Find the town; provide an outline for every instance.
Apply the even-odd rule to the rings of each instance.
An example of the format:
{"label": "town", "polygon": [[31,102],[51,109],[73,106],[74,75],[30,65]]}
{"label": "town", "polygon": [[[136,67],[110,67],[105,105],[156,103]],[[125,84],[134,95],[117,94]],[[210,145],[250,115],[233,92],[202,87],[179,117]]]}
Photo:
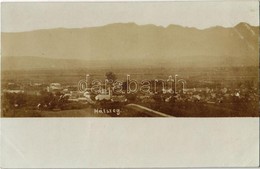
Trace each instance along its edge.
{"label": "town", "polygon": [[111,116],[128,116],[147,116],[146,109],[140,109],[130,105],[142,106],[151,110],[160,112],[175,117],[221,117],[229,116],[233,117],[242,116],[258,116],[258,91],[257,87],[253,82],[245,81],[242,83],[224,86],[216,83],[212,84],[207,83],[199,85],[197,81],[186,80],[182,79],[180,75],[166,76],[165,80],[159,79],[149,80],[147,79],[138,83],[138,81],[130,78],[128,73],[125,81],[120,81],[114,72],[106,72],[104,83],[101,80],[93,79],[91,74],[86,74],[85,79],[69,84],[64,84],[56,82],[48,83],[31,82],[27,83],[8,82],[3,85],[2,94],[3,116],[24,116],[23,113],[32,113],[37,116],[44,116],[44,112],[59,112],[63,117],[63,111],[74,110],[85,110],[90,111],[94,116],[102,112]]}

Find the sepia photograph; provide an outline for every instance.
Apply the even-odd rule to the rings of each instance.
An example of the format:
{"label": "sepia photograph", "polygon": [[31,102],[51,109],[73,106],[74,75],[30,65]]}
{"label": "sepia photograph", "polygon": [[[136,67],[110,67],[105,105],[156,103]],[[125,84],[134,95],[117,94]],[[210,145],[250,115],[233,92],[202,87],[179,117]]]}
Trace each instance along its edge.
{"label": "sepia photograph", "polygon": [[1,117],[130,117],[167,117],[171,118],[186,117],[259,117],[259,24],[259,6],[257,1],[239,1],[179,2],[142,2],[56,2],[12,2],[2,3],[1,50]]}
{"label": "sepia photograph", "polygon": [[0,161],[0,168],[105,168],[180,168],[259,167],[259,120],[260,114],[259,85],[259,0],[172,0],[168,1],[154,0],[113,1],[109,0],[66,1],[52,2],[47,0],[22,2],[5,0],[0,2],[1,8],[1,80]]}

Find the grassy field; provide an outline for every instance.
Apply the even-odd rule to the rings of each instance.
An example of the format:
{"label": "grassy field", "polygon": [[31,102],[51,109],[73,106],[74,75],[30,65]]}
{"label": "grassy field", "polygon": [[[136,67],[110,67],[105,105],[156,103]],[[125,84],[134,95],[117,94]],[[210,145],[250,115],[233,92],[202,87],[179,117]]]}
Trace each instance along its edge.
{"label": "grassy field", "polygon": [[144,113],[131,110],[122,108],[120,114],[114,113],[95,113],[93,106],[88,108],[79,109],[67,110],[37,110],[19,109],[15,109],[7,112],[2,116],[7,117],[53,117],[99,117],[148,117],[150,116]]}
{"label": "grassy field", "polygon": [[44,110],[35,110],[21,109],[17,109],[10,111],[4,115],[6,116],[4,117],[109,117],[109,115],[105,114],[95,114],[93,108],[86,108],[84,109],[65,110]]}
{"label": "grassy field", "polygon": [[64,84],[68,83],[77,84],[80,79],[85,79],[86,74],[90,74],[93,79],[99,79],[104,80],[106,72],[111,71],[115,73],[118,79],[123,81],[126,80],[126,75],[130,74],[132,78],[137,80],[150,79],[161,78],[166,80],[170,75],[178,74],[180,78],[187,80],[198,81],[204,81],[204,80],[217,82],[216,81],[228,83],[231,81],[237,82],[247,80],[252,80],[258,82],[258,67],[249,67],[219,68],[162,68],[151,68],[141,69],[143,68],[135,69],[97,69],[89,69],[57,70],[48,70],[8,71],[2,71],[2,84],[7,82],[14,81],[22,83],[37,82],[45,83],[49,83],[56,82]]}

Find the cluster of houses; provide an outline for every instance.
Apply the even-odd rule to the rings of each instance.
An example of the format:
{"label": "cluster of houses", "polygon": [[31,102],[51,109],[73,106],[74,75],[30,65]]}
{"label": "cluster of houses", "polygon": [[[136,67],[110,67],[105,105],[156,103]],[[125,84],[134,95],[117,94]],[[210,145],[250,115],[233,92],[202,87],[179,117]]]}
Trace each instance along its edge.
{"label": "cluster of houses", "polygon": [[[259,97],[257,90],[258,89],[246,89],[248,88],[240,89],[231,89],[227,88],[215,89],[210,89],[206,87],[207,88],[199,88],[185,89],[182,91],[174,93],[165,93],[159,94],[160,98],[160,101],[167,102],[172,102],[170,101],[179,102],[202,102],[211,104],[222,103],[232,103],[241,101],[244,102],[250,101],[251,102],[257,102]],[[151,93],[151,94],[143,96],[138,97],[141,102],[155,102],[153,93]]]}
{"label": "cluster of houses", "polygon": [[[166,102],[176,101],[177,102],[203,102],[211,104],[218,103],[226,102],[243,101],[258,101],[258,93],[257,89],[247,89],[249,88],[237,89],[224,88],[218,89],[211,89],[206,87],[204,88],[197,88],[183,89],[179,91],[172,91],[164,90],[160,93],[156,94],[152,92],[144,94],[139,93],[135,93],[137,100],[141,102],[155,102],[154,96],[159,94],[161,101]],[[38,83],[31,83],[26,85],[22,85],[14,83],[8,83],[6,87],[3,90],[4,93],[23,93],[35,95],[40,95],[40,91],[44,91],[55,94],[59,93],[63,97],[67,97],[68,101],[75,102],[85,102],[93,104],[98,101],[107,100],[114,102],[127,102],[127,98],[125,94],[119,95],[114,95],[110,88],[106,89],[102,89],[100,93],[96,95],[91,94],[90,90],[82,91],[78,89],[78,85],[62,85],[59,83],[52,83],[48,84]]]}

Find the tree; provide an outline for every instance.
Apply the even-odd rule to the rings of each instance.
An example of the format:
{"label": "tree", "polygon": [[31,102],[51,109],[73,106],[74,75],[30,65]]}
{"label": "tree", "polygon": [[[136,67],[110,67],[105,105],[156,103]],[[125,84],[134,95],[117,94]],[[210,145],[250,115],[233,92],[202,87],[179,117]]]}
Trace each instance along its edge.
{"label": "tree", "polygon": [[116,75],[112,72],[107,72],[105,75],[108,80],[114,82],[115,82],[116,78]]}

